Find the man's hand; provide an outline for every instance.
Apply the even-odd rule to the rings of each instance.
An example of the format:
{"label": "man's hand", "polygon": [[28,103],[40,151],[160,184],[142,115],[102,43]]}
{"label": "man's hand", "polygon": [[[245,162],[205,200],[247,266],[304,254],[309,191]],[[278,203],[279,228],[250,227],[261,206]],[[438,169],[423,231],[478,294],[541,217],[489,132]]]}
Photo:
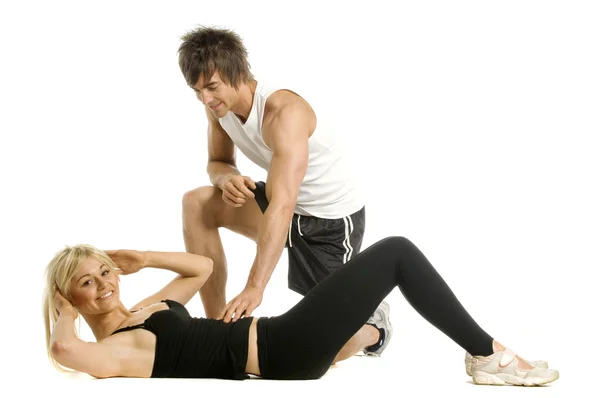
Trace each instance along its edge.
{"label": "man's hand", "polygon": [[54,298],[54,305],[60,316],[61,315],[72,315],[74,319],[78,317],[78,312],[74,308],[69,301],[65,299],[57,289]]}
{"label": "man's hand", "polygon": [[121,274],[126,275],[131,274],[137,272],[145,266],[146,259],[144,253],[134,250],[106,250],[105,252],[115,263],[117,267]]}
{"label": "man's hand", "polygon": [[223,193],[222,198],[225,203],[234,207],[240,207],[244,205],[248,199],[254,198],[254,193],[249,188],[255,189],[256,187],[255,183],[250,177],[238,175],[231,175],[224,181],[222,188]]}
{"label": "man's hand", "polygon": [[243,316],[247,317],[251,316],[252,312],[261,304],[263,295],[263,289],[247,286],[237,297],[236,297],[228,303],[217,319],[222,320],[226,323],[231,321],[235,322]]}

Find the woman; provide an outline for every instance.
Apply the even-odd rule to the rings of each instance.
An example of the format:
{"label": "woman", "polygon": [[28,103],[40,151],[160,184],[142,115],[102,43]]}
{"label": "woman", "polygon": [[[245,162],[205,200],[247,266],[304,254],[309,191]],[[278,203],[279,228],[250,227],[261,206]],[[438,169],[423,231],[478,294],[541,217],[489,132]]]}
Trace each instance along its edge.
{"label": "woman", "polygon": [[[431,264],[413,243],[403,237],[390,237],[380,241],[365,250],[314,288],[286,313],[276,317],[242,318],[236,322],[190,317],[184,306],[197,292],[211,274],[213,262],[208,258],[188,253],[141,252],[125,250],[103,252],[87,245],[63,249],[48,265],[45,304],[47,344],[51,360],[66,367],[84,372],[96,377],[167,377],[245,379],[252,375],[273,379],[317,379],[326,373],[339,350],[367,320],[386,296],[397,286],[408,301],[422,316],[466,350],[469,359],[468,370],[476,384],[542,385],[557,380],[558,371],[533,366],[493,339],[475,323]],[[161,268],[177,272],[178,276],[161,290],[127,310],[119,300],[119,279],[117,273],[130,274],[147,267]],[[74,331],[74,321],[79,313],[83,316],[97,339],[97,343],[87,343],[78,339]],[[381,345],[386,337],[384,327],[373,341]]]}

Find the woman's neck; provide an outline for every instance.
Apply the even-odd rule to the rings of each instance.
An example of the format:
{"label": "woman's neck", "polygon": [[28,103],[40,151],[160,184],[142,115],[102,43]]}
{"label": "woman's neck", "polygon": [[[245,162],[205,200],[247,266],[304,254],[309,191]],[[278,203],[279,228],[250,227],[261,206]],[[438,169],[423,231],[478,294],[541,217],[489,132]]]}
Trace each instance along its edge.
{"label": "woman's neck", "polygon": [[100,314],[92,314],[82,315],[94,335],[97,341],[99,341],[109,336],[122,325],[131,317],[131,313],[121,302],[120,305],[109,312]]}

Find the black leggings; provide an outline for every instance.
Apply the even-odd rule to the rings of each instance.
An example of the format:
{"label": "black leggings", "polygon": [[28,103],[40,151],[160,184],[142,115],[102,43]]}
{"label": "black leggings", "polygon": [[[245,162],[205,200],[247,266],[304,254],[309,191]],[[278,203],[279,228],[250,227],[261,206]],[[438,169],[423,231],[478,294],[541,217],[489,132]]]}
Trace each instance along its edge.
{"label": "black leggings", "polygon": [[326,373],[340,349],[366,322],[386,296],[397,286],[413,308],[432,324],[472,355],[492,355],[492,338],[471,318],[445,282],[418,248],[406,238],[389,236],[366,249],[312,289],[290,310],[279,316],[259,319],[257,324],[259,364],[262,378],[271,379],[317,379]]}

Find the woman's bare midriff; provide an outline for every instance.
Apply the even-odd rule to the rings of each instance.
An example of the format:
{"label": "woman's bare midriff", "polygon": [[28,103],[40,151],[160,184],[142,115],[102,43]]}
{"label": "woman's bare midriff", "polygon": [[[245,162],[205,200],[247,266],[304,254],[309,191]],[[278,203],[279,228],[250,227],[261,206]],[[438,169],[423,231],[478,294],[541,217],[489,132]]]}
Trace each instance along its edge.
{"label": "woman's bare midriff", "polygon": [[253,375],[260,376],[260,373],[258,357],[257,331],[257,325],[258,318],[254,318],[252,322],[249,330],[248,343],[248,354],[245,372]]}

